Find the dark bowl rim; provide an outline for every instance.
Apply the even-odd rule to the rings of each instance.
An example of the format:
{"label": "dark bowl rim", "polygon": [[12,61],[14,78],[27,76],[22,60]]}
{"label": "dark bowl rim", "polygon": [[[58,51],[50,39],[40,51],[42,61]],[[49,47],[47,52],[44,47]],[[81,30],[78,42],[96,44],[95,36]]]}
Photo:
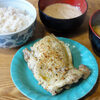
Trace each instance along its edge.
{"label": "dark bowl rim", "polygon": [[94,30],[91,24],[91,23],[93,19],[93,15],[94,17],[96,13],[99,12],[100,12],[100,9],[99,9],[95,11],[91,16],[89,20],[89,25],[91,29],[95,36],[99,38],[100,40],[100,36],[98,35],[97,34]]}
{"label": "dark bowl rim", "polygon": [[40,0],[38,2],[38,7],[40,12],[41,12],[48,17],[55,20],[64,21],[76,19],[84,15],[85,13],[86,15],[86,13],[88,9],[88,5],[87,0],[83,0],[86,2],[86,10],[84,12],[84,13],[83,13],[79,16],[73,18],[67,19],[62,19],[56,18],[49,16],[43,12],[40,8]]}

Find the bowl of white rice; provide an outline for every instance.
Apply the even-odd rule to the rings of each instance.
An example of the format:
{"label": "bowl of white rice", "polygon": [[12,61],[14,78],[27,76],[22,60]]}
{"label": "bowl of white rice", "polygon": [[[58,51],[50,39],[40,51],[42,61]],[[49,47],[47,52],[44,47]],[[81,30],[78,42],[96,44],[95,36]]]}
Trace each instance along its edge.
{"label": "bowl of white rice", "polygon": [[27,42],[34,34],[35,27],[36,23],[36,10],[34,6],[32,4],[25,0],[0,0],[0,48],[12,48],[20,46]]}

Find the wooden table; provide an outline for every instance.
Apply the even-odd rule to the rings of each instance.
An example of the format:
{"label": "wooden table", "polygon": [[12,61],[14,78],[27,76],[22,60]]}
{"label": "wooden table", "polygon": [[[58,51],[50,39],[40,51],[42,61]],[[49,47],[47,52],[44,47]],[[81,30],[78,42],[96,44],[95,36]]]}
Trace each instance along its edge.
{"label": "wooden table", "polygon": [[[27,100],[29,99],[22,94],[18,90],[13,83],[10,75],[10,66],[12,59],[14,55],[17,51],[20,48],[17,48],[13,49],[0,49],[0,100]],[[88,24],[90,15],[95,11],[95,10],[100,9],[100,0],[87,0],[88,4],[88,10],[87,15],[83,24],[76,32],[75,30],[75,34],[78,33],[77,35],[70,37],[72,39],[76,41],[77,41],[85,46],[92,52],[96,59],[99,67],[100,67],[100,57],[96,56],[92,49],[88,36]],[[81,99],[84,100],[100,100],[100,81],[99,78],[97,83],[90,93],[89,93],[83,98]],[[44,27],[40,21],[39,16],[37,18],[37,25],[35,33],[36,33],[32,40],[42,37],[46,34],[45,31]],[[29,0],[36,8],[38,13],[38,8],[37,3],[38,5],[38,0]]]}

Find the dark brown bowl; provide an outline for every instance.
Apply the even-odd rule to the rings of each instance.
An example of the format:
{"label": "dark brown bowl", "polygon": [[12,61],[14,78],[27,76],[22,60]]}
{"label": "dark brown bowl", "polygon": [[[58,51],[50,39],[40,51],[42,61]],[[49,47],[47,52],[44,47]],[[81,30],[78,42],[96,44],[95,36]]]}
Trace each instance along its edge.
{"label": "dark brown bowl", "polygon": [[93,14],[90,18],[89,23],[89,38],[91,42],[92,46],[93,49],[95,53],[99,56],[100,56],[100,36],[93,30],[93,26],[98,25],[100,25],[100,10],[98,10],[94,13]]}
{"label": "dark brown bowl", "polygon": [[[39,10],[39,12],[40,18],[42,22],[45,26],[46,28],[49,32],[58,33],[66,33],[71,31],[72,30],[77,28],[82,24],[86,14],[88,7],[86,0],[39,0],[38,4]],[[64,3],[79,7],[82,13],[83,14],[79,16],[71,19],[59,19],[51,17],[45,14],[43,11],[46,7],[52,4],[53,4],[55,3]]]}

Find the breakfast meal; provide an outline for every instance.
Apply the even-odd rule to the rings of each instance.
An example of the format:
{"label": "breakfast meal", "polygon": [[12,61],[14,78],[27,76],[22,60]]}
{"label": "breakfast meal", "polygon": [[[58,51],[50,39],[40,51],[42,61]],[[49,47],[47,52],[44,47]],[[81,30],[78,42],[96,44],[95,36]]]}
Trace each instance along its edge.
{"label": "breakfast meal", "polygon": [[25,28],[29,25],[31,24],[32,18],[32,17],[23,10],[18,9],[16,8],[10,7],[4,8],[6,7],[2,7],[1,9],[0,7],[0,34],[2,34],[3,32],[3,34],[7,33],[11,34],[9,33],[19,31]]}
{"label": "breakfast meal", "polygon": [[56,4],[52,4],[46,7],[43,11],[43,12],[49,16],[56,18],[63,19],[69,19],[77,17],[81,15],[82,15],[82,13],[78,7],[70,5],[71,4],[59,3],[54,3]]}
{"label": "breakfast meal", "polygon": [[75,68],[72,63],[72,57],[71,52],[67,44],[59,40],[52,34],[47,36],[46,36],[42,39],[37,42],[31,47],[31,51],[30,51],[26,48],[23,50],[24,58],[28,65],[29,69],[33,72],[34,76],[38,81],[41,86],[48,91],[53,95],[55,95],[59,93],[63,90],[65,89],[69,89],[70,88],[72,84],[77,83],[81,78],[86,79],[87,79],[90,74],[90,69],[84,65],[80,65],[79,68],[80,69]]}
{"label": "breakfast meal", "polygon": [[100,37],[100,25],[95,25],[97,26],[93,26],[94,31],[98,34],[96,35],[99,35]]}
{"label": "breakfast meal", "polygon": [[[99,100],[100,94],[99,96],[99,91],[100,85],[96,84],[98,80],[99,73],[100,61],[98,56],[100,56],[100,5],[99,0],[0,0],[0,59],[0,81],[0,100],[6,100],[7,98],[13,100],[13,99],[20,100],[24,100],[29,98],[31,100],[78,100],[85,97],[89,100],[91,98]],[[91,90],[96,92],[93,95],[89,94]],[[90,15],[95,9],[97,10],[90,18]],[[87,22],[89,21],[88,26],[87,30]],[[55,37],[59,35],[61,37]],[[98,55],[94,55],[95,52]],[[42,38],[40,37],[45,36]],[[89,32],[89,37],[88,35]],[[90,43],[89,41],[90,38]]]}

